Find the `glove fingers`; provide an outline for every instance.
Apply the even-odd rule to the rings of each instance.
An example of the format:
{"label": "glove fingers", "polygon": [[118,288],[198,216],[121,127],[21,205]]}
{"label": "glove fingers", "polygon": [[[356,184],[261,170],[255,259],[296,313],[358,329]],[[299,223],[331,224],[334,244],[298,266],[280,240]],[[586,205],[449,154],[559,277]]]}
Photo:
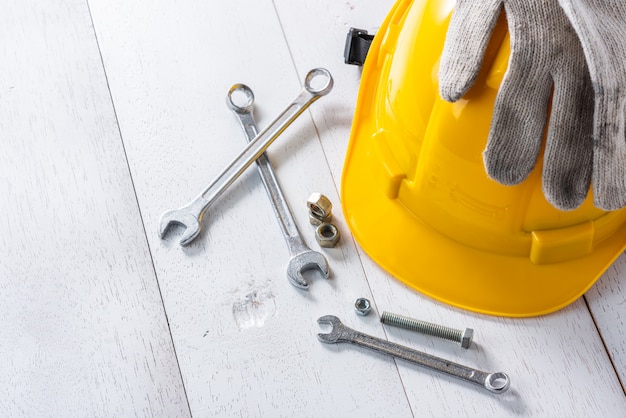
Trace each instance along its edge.
{"label": "glove fingers", "polygon": [[[594,108],[593,91],[588,75],[565,73],[555,75],[555,83],[552,107],[544,154],[543,176],[543,191],[546,198],[552,205],[561,210],[570,210],[574,209],[582,204],[587,195],[591,181],[591,170],[593,159],[592,125]],[[582,80],[577,83],[571,80]]]}
{"label": "glove fingers", "polygon": [[452,102],[456,101],[461,98],[474,83],[481,67],[484,53],[500,13],[502,0],[457,0],[456,5],[448,29],[439,67],[439,90],[443,99]]}
{"label": "glove fingers", "polygon": [[626,206],[626,144],[624,120],[626,116],[626,99],[618,94],[596,95],[596,100],[594,117],[593,178],[594,203],[597,207],[607,210],[615,210]]}
{"label": "glove fingers", "polygon": [[483,155],[485,167],[488,175],[493,179],[505,185],[514,185],[524,181],[535,166],[541,146],[546,119],[552,84],[551,80],[547,74],[537,73],[537,69],[514,62],[509,62],[509,67],[502,83],[495,102],[491,127],[487,144]]}
{"label": "glove fingers", "polygon": [[626,206],[626,142],[624,125],[626,93],[624,89],[626,82],[626,15],[626,3],[622,0],[558,0],[570,20],[581,42],[594,84],[595,96],[594,128],[593,139],[594,144],[593,171],[592,177],[595,206],[607,210],[615,210]]}

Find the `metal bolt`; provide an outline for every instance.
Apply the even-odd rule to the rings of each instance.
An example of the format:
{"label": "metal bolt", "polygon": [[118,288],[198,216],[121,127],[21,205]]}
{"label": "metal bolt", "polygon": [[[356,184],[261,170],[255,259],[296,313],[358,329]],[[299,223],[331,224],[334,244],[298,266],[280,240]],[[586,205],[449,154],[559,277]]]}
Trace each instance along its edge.
{"label": "metal bolt", "polygon": [[462,348],[469,348],[473,337],[473,329],[467,328],[463,331],[407,317],[400,315],[387,312],[383,312],[380,319],[382,323],[407,329],[448,340],[460,343]]}

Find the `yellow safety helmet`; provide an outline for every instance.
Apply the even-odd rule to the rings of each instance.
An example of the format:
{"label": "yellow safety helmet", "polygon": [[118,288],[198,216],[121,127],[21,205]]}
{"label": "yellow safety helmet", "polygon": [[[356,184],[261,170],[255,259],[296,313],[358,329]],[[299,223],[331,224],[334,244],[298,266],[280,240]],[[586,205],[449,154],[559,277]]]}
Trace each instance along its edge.
{"label": "yellow safety helmet", "polygon": [[555,311],[574,301],[590,287],[626,247],[626,209],[610,212],[594,208],[591,195],[579,209],[566,212],[555,209],[544,198],[541,187],[541,160],[527,180],[516,186],[503,186],[488,178],[483,165],[482,154],[486,144],[495,97],[506,68],[510,51],[505,19],[501,19],[486,53],[482,71],[473,88],[457,103],[447,103],[438,96],[436,71],[454,1],[428,0],[399,0],[393,7],[373,40],[364,66],[350,141],[342,176],[341,195],[345,218],[355,238],[372,259],[397,278],[419,291],[448,304],[487,314],[507,316],[535,316]]}

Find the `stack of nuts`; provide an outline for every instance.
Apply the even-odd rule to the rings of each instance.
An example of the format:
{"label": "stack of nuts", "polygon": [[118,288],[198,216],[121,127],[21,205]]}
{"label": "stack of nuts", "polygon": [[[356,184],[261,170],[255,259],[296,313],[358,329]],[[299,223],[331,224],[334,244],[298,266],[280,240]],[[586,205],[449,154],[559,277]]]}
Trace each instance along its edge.
{"label": "stack of nuts", "polygon": [[335,225],[331,223],[332,213],[332,204],[327,197],[320,193],[312,193],[307,201],[307,206],[309,209],[309,222],[316,227],[315,235],[318,242],[321,247],[330,248],[334,247],[338,242],[340,238],[340,234],[338,229]]}

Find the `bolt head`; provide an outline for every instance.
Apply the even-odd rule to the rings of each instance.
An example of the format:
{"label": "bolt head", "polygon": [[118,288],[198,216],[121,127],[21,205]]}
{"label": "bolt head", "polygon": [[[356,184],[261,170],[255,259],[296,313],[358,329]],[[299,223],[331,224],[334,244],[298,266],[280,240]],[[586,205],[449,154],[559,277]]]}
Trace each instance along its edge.
{"label": "bolt head", "polygon": [[470,347],[473,337],[473,329],[469,328],[466,328],[463,333],[462,336],[461,343],[461,347],[466,349]]}

